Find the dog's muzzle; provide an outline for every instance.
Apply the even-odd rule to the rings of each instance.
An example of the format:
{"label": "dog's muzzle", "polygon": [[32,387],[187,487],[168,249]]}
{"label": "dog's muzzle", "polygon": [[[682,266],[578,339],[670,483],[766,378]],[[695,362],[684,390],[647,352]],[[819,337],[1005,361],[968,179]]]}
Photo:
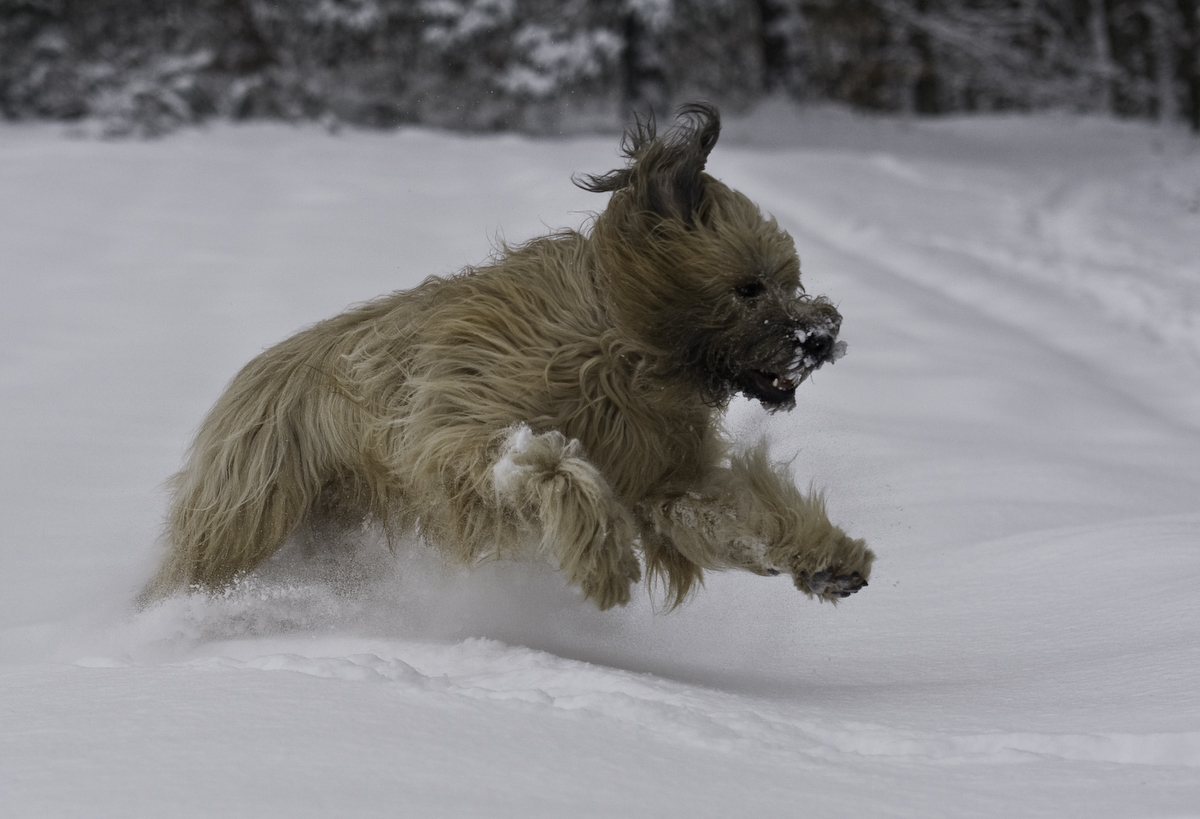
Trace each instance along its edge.
{"label": "dog's muzzle", "polygon": [[840,316],[806,326],[797,327],[790,331],[788,345],[793,351],[790,360],[774,371],[751,369],[742,372],[736,379],[739,389],[749,397],[759,400],[765,406],[772,409],[789,409],[793,406],[796,388],[825,363],[831,363],[846,355],[847,344],[837,338],[840,327]]}

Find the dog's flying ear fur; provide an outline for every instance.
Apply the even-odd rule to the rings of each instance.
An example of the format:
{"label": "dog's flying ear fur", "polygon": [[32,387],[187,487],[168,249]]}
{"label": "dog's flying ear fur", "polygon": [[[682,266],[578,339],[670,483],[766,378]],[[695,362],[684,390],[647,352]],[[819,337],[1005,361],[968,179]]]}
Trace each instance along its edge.
{"label": "dog's flying ear fur", "polygon": [[580,187],[591,192],[613,192],[630,188],[642,212],[652,213],[664,219],[678,219],[690,225],[705,193],[703,172],[709,154],[717,142],[720,130],[720,116],[715,106],[704,102],[694,102],[681,107],[677,115],[681,122],[664,136],[658,137],[653,117],[637,118],[635,124],[626,132],[622,142],[622,153],[630,160],[628,166],[599,176],[585,174],[573,181]]}

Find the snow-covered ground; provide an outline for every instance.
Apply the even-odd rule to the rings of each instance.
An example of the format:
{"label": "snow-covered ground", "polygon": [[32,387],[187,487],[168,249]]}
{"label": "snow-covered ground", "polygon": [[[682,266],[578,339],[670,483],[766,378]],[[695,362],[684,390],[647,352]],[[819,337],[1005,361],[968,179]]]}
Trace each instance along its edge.
{"label": "snow-covered ground", "polygon": [[842,310],[850,355],[803,387],[794,413],[769,417],[745,401],[731,408],[729,430],[749,443],[765,433],[802,482],[826,487],[832,516],[878,551],[871,587],[835,608],[806,601],[786,579],[718,574],[687,608],[661,614],[644,591],[624,611],[593,611],[546,566],[495,564],[467,573],[446,568],[413,543],[393,559],[369,539],[345,560],[369,585],[346,596],[327,565],[287,558],[222,599],[182,598],[137,615],[130,601],[153,567],[167,479],[203,414],[241,363],[296,329],[365,299],[484,258],[497,235],[517,241],[558,226],[579,226],[604,200],[573,188],[569,175],[614,167],[616,136],[554,141],[409,130],[390,134],[226,125],[147,143],[67,139],[57,126],[0,128],[0,809],[2,817],[648,816],[1200,817],[1200,145],[1182,133],[1092,119],[995,117],[913,123],[773,108],[727,126],[709,169],[762,203],[797,239],[809,291],[828,293]]}

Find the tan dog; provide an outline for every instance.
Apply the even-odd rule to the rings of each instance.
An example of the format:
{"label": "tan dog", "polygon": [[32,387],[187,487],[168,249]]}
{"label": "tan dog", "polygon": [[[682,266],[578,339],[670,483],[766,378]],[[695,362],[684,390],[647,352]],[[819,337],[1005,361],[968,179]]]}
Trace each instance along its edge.
{"label": "tan dog", "polygon": [[166,559],[146,593],[147,600],[186,588],[216,589],[262,564],[302,522],[350,526],[373,520],[394,535],[413,530],[463,564],[542,550],[601,609],[625,604],[641,574],[638,549],[650,576],[662,580],[672,606],[682,601],[707,569],[739,568],[767,576],[788,571],[801,591],[833,601],[866,585],[874,554],[828,521],[820,496],[802,496],[784,469],[769,462],[763,445],[738,454],[721,435],[719,417],[731,396],[740,391],[772,410],[793,408],[795,389],[812,370],[842,354],[839,313],[824,299],[804,296],[793,240],[748,199],[702,171],[721,129],[716,108],[699,103],[682,109],[680,125],[663,137],[643,122],[625,136],[628,167],[577,184],[613,196],[588,233],[564,231],[501,251],[489,264],[373,301],[309,328],[261,354],[239,373],[203,423],[186,466],[174,479]]}

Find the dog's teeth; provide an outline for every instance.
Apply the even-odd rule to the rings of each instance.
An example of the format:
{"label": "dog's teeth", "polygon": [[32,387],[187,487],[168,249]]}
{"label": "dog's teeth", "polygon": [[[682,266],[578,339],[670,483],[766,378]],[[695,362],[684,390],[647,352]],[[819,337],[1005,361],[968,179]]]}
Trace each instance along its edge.
{"label": "dog's teeth", "polygon": [[773,387],[778,388],[779,384],[779,378],[777,377],[773,380],[772,385]]}

